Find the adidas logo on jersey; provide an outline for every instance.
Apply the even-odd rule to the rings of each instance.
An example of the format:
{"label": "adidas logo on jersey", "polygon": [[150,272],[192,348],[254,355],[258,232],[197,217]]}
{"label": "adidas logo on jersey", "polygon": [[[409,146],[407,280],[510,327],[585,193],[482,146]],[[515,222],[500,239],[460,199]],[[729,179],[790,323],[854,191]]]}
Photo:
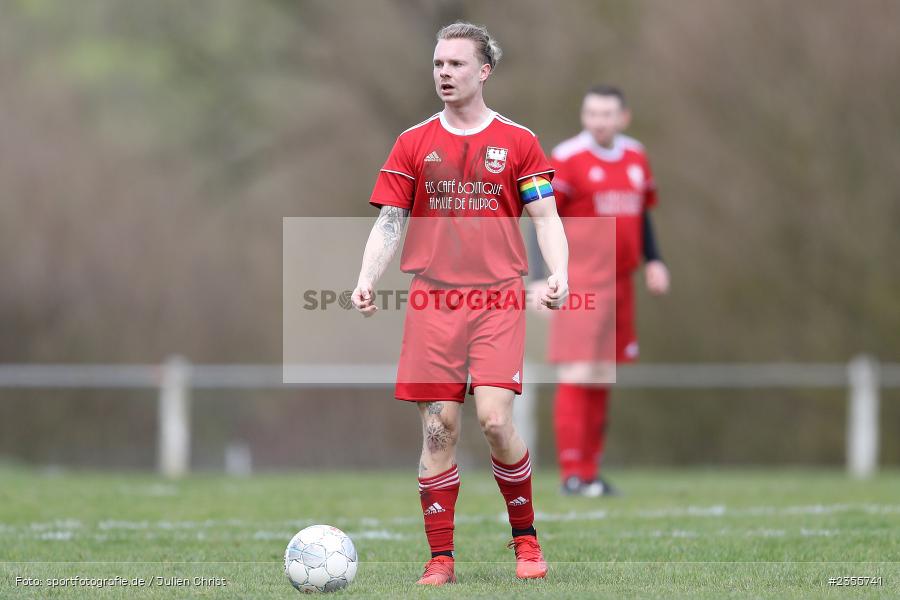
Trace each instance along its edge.
{"label": "adidas logo on jersey", "polygon": [[511,379],[516,383],[521,383],[520,378],[520,373],[518,370]]}
{"label": "adidas logo on jersey", "polygon": [[521,496],[520,496],[508,502],[509,507],[510,506],[521,506],[527,504],[529,501],[523,497]]}
{"label": "adidas logo on jersey", "polygon": [[425,510],[423,514],[426,516],[435,514],[447,511],[439,503],[435,502]]}
{"label": "adidas logo on jersey", "polygon": [[436,151],[433,151],[425,157],[424,161],[427,162],[440,162],[441,160],[440,156],[438,155]]}

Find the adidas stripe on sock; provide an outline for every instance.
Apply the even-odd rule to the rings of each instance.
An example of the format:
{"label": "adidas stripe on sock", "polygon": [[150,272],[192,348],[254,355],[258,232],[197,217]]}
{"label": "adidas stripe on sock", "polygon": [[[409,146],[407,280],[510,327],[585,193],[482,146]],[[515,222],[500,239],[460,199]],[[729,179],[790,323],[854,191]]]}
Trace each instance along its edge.
{"label": "adidas stripe on sock", "polygon": [[492,456],[492,466],[495,479],[506,502],[510,525],[515,529],[521,530],[533,528],[534,512],[532,500],[531,469],[529,454],[527,450],[522,459],[511,465],[502,463]]}

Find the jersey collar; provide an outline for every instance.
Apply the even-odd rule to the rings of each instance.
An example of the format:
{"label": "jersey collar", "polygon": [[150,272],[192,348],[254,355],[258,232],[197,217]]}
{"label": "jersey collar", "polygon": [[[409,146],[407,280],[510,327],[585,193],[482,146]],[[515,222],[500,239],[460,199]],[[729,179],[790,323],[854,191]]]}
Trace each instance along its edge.
{"label": "jersey collar", "polygon": [[623,141],[620,135],[616,135],[611,148],[607,148],[602,146],[596,142],[591,134],[587,131],[582,131],[581,135],[587,148],[596,156],[601,159],[606,161],[613,162],[620,160],[624,154],[624,146]]}
{"label": "jersey collar", "polygon": [[451,126],[447,121],[443,110],[439,114],[439,119],[441,124],[447,131],[456,135],[465,136],[476,134],[482,131],[488,127],[495,117],[497,113],[494,111],[490,111],[488,116],[484,122],[473,128],[467,129],[462,129]]}

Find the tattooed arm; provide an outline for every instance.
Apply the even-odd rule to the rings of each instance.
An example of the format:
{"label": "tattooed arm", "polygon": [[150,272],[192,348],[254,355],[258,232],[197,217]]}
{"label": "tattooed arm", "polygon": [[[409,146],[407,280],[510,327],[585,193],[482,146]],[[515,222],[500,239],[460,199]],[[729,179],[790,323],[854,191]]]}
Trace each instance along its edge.
{"label": "tattooed arm", "polygon": [[409,215],[410,210],[386,205],[381,208],[380,213],[371,231],[364,251],[362,265],[357,285],[352,295],[352,301],[357,310],[368,318],[378,310],[374,300],[374,285],[383,274],[399,247],[403,228]]}

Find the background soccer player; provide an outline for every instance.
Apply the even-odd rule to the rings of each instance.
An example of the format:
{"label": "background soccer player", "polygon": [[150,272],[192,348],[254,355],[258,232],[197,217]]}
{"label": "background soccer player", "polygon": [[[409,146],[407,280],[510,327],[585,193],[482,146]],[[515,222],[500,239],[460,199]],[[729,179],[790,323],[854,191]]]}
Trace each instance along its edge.
{"label": "background soccer player", "polygon": [[[401,270],[415,274],[410,290],[395,396],[418,404],[424,437],[419,470],[419,487],[426,532],[432,555],[418,584],[441,585],[455,580],[453,552],[454,511],[460,483],[456,460],[456,446],[460,430],[460,412],[470,375],[479,422],[491,451],[494,475],[508,509],[519,578],[541,578],[548,569],[535,533],[529,453],[512,422],[512,400],[521,390],[524,343],[524,291],[521,277],[527,272],[527,258],[517,222],[524,209],[534,220],[540,247],[552,272],[540,297],[547,307],[558,307],[567,295],[567,244],[549,184],[554,171],[531,131],[488,109],[483,100],[483,88],[502,53],[485,28],[458,22],[439,31],[433,58],[434,83],[445,110],[401,133],[379,175],[370,202],[381,209],[365,248],[358,284],[352,297],[355,307],[367,317],[375,313],[374,286],[395,253],[407,216],[412,216],[401,259]],[[454,292],[468,300],[482,294],[521,298],[521,303],[505,310],[486,310],[481,301],[452,309],[447,305]],[[417,310],[412,301],[417,297],[446,299]]]}
{"label": "background soccer player", "polygon": [[[650,212],[657,202],[656,188],[643,145],[622,133],[629,124],[631,115],[621,90],[609,85],[599,85],[586,92],[581,109],[582,132],[558,145],[551,154],[557,177],[553,181],[559,213],[563,217],[571,249],[570,278],[573,294],[615,285],[615,361],[628,362],[638,359],[638,349],[635,324],[635,304],[632,277],[644,257],[644,277],[648,291],[655,295],[666,294],[669,288],[669,273],[661,258],[653,231]],[[612,335],[612,322],[602,311],[571,310],[554,313],[549,342],[549,359],[558,364],[558,383],[554,407],[554,421],[563,493],[596,496],[614,494],[615,490],[599,473],[608,422],[608,374],[605,369],[611,356],[603,356],[606,345],[597,342],[596,337]],[[615,217],[615,263],[601,240],[598,244],[595,222],[578,217]]]}

